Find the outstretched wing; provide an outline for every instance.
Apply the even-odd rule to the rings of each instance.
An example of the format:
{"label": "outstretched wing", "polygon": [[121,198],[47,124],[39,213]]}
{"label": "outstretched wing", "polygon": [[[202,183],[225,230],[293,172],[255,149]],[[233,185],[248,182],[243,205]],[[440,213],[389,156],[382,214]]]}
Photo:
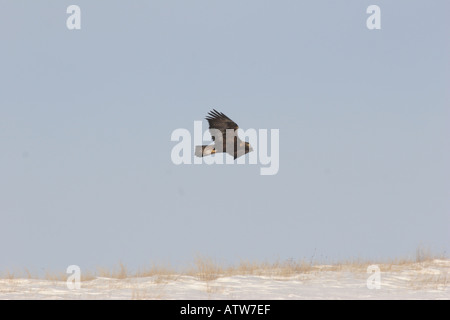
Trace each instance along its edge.
{"label": "outstretched wing", "polygon": [[[218,142],[215,138],[216,130],[219,130],[222,134],[221,141],[225,141],[226,130],[228,129],[232,129],[235,131],[234,132],[238,129],[238,125],[224,114],[213,109],[214,110],[209,112],[207,117],[206,118],[209,124],[209,128],[212,136],[213,141]],[[215,129],[215,130],[211,130],[211,129]]]}

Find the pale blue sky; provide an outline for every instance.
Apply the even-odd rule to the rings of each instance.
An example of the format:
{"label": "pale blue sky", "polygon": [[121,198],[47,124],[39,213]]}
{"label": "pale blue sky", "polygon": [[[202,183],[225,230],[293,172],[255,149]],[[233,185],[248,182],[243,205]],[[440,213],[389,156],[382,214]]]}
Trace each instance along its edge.
{"label": "pale blue sky", "polygon": [[[421,244],[438,253],[448,253],[450,246],[450,54],[448,1],[210,1],[26,1],[0,0],[0,270],[26,267],[32,270],[64,270],[71,263],[85,268],[112,267],[120,260],[131,268],[156,262],[184,265],[198,253],[228,263],[244,260],[309,259],[395,258],[412,255]],[[261,176],[257,165],[238,166],[174,165],[170,159],[172,131],[178,128],[192,129],[194,120],[202,120],[212,107],[223,112],[244,128],[280,129],[280,170],[276,176]],[[81,30],[69,31],[66,27],[66,7],[73,3],[81,6]],[[366,29],[366,8],[373,3],[381,7],[381,30]]]}

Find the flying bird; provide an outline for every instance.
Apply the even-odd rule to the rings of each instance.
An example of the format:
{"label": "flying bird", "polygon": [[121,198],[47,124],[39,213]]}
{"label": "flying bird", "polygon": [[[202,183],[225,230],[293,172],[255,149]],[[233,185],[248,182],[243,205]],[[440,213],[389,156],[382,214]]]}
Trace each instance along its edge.
{"label": "flying bird", "polygon": [[209,129],[214,143],[211,145],[196,146],[195,151],[195,155],[198,157],[202,157],[221,152],[225,152],[231,155],[235,159],[254,150],[249,143],[241,140],[237,134],[238,125],[224,114],[213,109],[213,110],[209,112],[206,118],[209,124]]}

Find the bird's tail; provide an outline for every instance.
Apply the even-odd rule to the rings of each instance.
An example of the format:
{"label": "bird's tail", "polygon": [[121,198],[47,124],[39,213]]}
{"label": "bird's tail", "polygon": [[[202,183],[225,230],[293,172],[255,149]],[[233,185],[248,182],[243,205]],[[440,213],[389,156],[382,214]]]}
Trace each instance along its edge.
{"label": "bird's tail", "polygon": [[195,151],[195,156],[200,157],[202,157],[216,153],[213,145],[204,145],[202,146],[196,146]]}

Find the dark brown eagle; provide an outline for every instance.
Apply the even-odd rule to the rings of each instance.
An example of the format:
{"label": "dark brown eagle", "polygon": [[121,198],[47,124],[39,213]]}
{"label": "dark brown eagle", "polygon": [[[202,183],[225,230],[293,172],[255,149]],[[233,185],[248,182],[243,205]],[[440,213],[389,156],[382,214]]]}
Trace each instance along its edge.
{"label": "dark brown eagle", "polygon": [[208,113],[206,119],[209,123],[209,128],[214,144],[210,145],[196,146],[195,151],[195,155],[199,157],[207,156],[216,153],[225,152],[231,155],[235,159],[254,150],[249,143],[241,140],[237,134],[238,125],[224,114],[214,109]]}

